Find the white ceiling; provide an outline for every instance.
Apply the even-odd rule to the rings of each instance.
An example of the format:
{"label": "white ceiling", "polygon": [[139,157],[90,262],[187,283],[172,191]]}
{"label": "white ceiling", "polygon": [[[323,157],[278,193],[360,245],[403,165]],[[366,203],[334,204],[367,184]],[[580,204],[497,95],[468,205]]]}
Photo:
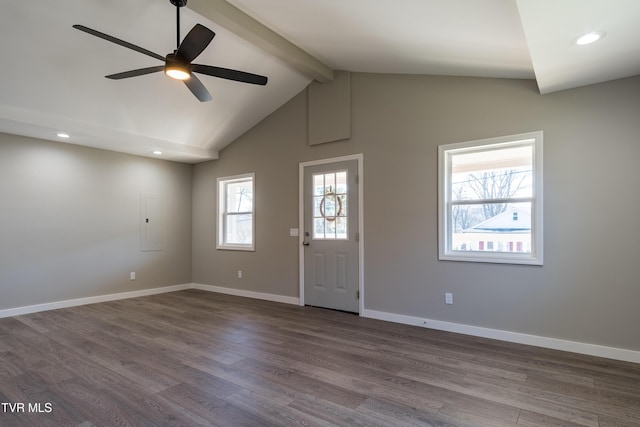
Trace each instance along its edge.
{"label": "white ceiling", "polygon": [[[71,134],[71,143],[148,156],[155,150],[163,151],[163,158],[191,163],[216,158],[219,151],[307,86],[313,79],[326,80],[333,69],[366,72],[450,75],[536,79],[542,94],[640,74],[640,0],[228,0],[192,0],[181,11],[182,38],[195,23],[201,23],[217,33],[212,43],[194,62],[238,69],[268,76],[269,82],[264,88],[205,76],[199,77],[214,97],[211,103],[199,103],[182,83],[169,80],[161,73],[120,80],[104,79],[107,74],[163,64],[151,58],[71,28],[73,24],[82,24],[163,55],[175,49],[175,8],[166,0],[33,0],[4,2],[0,22],[2,68],[0,84],[0,131],[57,141],[56,133],[62,130]],[[605,31],[607,37],[592,46],[575,46],[570,42],[585,31]]]}

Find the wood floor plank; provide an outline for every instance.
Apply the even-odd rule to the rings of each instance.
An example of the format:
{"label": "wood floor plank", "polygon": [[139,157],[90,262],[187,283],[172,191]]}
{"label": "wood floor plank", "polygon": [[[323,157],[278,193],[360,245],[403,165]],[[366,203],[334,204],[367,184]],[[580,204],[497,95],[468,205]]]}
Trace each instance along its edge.
{"label": "wood floor plank", "polygon": [[552,427],[579,427],[583,425],[581,424],[573,423],[568,421],[537,413],[525,410],[522,410],[517,424],[518,426],[535,427],[543,426]]}
{"label": "wood floor plank", "polygon": [[378,321],[324,309],[302,307],[192,290],[102,303],[0,319],[0,402],[51,403],[53,413],[0,413],[0,426],[23,426],[186,425],[255,426],[288,425],[491,427],[510,426],[640,426],[640,365]]}
{"label": "wood floor plank", "polygon": [[609,416],[600,416],[599,419],[600,423],[600,427],[638,427],[639,424],[636,422],[626,420],[615,417]]}
{"label": "wood floor plank", "polygon": [[318,426],[327,427],[333,425],[326,421],[291,407],[287,404],[283,405],[276,401],[272,400],[260,393],[246,390],[242,390],[223,399],[235,406],[261,418],[274,425],[283,426]]}
{"label": "wood floor plank", "polygon": [[[389,381],[395,377],[376,371],[380,377],[371,376],[371,369],[364,368],[354,369],[341,368],[333,369],[311,363],[304,358],[297,358],[294,353],[291,358],[253,349],[253,351],[246,352],[251,358],[285,370],[353,392],[387,401],[409,405],[415,408],[435,413],[442,407],[443,403],[439,393],[424,393],[421,386],[417,391],[405,384],[398,387],[392,386]],[[372,377],[376,381],[371,381]]]}
{"label": "wood floor plank", "polygon": [[307,413],[323,420],[331,425],[340,426],[365,426],[369,427],[374,426],[386,427],[389,425],[387,419],[376,414],[372,414],[368,412],[362,412],[334,403],[307,397],[305,397],[292,402],[289,406],[297,410]]}
{"label": "wood floor plank", "polygon": [[[107,390],[103,389],[97,389],[84,381],[80,379],[75,379],[53,385],[50,390],[60,398],[66,401],[68,406],[74,407],[86,417],[84,421],[88,420],[98,425],[112,426],[127,425],[152,426],[153,422],[144,416],[142,412],[131,402],[127,402],[119,399]],[[58,410],[55,406],[54,410]]]}
{"label": "wood floor plank", "polygon": [[413,369],[408,369],[399,374],[431,385],[448,389],[464,395],[490,399],[491,401],[516,408],[525,409],[545,414],[572,422],[576,421],[584,426],[598,427],[597,414],[581,406],[577,407],[557,403],[548,396],[536,395],[525,389],[519,389],[512,384],[488,378],[469,375],[462,380],[437,378]]}
{"label": "wood floor plank", "polygon": [[[45,426],[50,427],[69,426],[78,424],[78,420],[86,420],[86,417],[73,405],[72,405],[60,395],[48,389],[44,392],[35,395],[30,398],[30,403],[35,407],[27,409],[26,413],[20,415],[21,426],[27,425],[31,427]],[[32,413],[30,409],[34,410]]]}
{"label": "wood floor plank", "polygon": [[203,358],[187,362],[201,370],[209,373],[219,378],[224,379],[240,387],[244,390],[258,394],[276,403],[281,406],[285,406],[298,399],[303,394],[294,389],[288,387],[279,383],[273,382],[259,375],[237,367],[221,365],[211,360],[207,361]]}
{"label": "wood floor plank", "polygon": [[241,426],[261,426],[278,425],[269,423],[264,417],[254,415],[244,410],[205,391],[198,389],[187,384],[180,384],[162,392],[161,395],[181,406],[187,411],[194,413],[203,418],[209,420],[210,424],[223,427],[232,425]]}
{"label": "wood floor plank", "polygon": [[363,404],[358,407],[358,413],[375,414],[377,418],[383,421],[386,425],[393,426],[429,426],[450,427],[455,425],[442,418],[435,412],[418,409],[410,405],[399,402],[392,402],[387,399],[368,398]]}
{"label": "wood floor plank", "polygon": [[355,408],[365,401],[367,397],[359,393],[353,392],[337,386],[302,375],[292,371],[279,368],[269,364],[251,359],[245,359],[234,364],[235,367],[254,373],[273,382],[277,383],[294,390],[307,394],[312,395],[319,399],[323,400],[352,409]]}
{"label": "wood floor plank", "polygon": [[513,427],[517,424],[513,421],[508,421],[488,413],[474,411],[473,408],[468,408],[456,405],[445,404],[441,410],[437,414],[439,418],[458,426],[465,427]]}

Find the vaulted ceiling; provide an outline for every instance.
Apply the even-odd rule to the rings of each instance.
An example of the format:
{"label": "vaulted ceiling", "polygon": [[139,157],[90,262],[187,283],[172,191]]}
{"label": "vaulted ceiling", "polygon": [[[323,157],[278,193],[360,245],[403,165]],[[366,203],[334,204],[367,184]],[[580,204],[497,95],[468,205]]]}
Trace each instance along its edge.
{"label": "vaulted ceiling", "polygon": [[[181,38],[198,22],[216,32],[214,40],[194,62],[242,70],[269,77],[267,86],[255,86],[208,76],[199,77],[214,100],[201,104],[181,82],[170,80],[161,72],[122,80],[105,80],[104,75],[163,64],[158,60],[71,28],[77,23],[127,41],[163,56],[176,49],[176,9],[168,0],[33,0],[5,2],[0,17],[0,53],[2,60],[0,87],[0,132],[60,141],[56,134],[63,131],[71,136],[65,142],[146,156],[162,150],[162,158],[186,162],[197,162],[217,158],[218,152],[303,89],[313,80],[330,81],[333,70],[366,72],[445,75],[535,79],[542,94],[640,74],[640,0],[192,0],[181,11]],[[589,31],[602,32],[606,37],[590,46],[577,46],[574,38]]]}

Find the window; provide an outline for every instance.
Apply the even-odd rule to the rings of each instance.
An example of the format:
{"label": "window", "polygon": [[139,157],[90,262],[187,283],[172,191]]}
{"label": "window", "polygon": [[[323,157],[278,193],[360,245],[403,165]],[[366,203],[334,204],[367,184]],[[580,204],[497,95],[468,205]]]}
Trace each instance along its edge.
{"label": "window", "polygon": [[217,226],[218,242],[217,248],[235,250],[254,250],[254,188],[254,174],[247,174],[232,177],[218,178],[218,222]]}
{"label": "window", "polygon": [[313,239],[330,240],[346,240],[348,237],[347,225],[348,227],[347,206],[347,170],[327,173],[313,174],[313,190],[314,210],[313,219],[314,223],[313,232]]}
{"label": "window", "polygon": [[439,259],[444,260],[542,265],[543,260],[542,199],[542,144],[543,134],[541,131],[524,134],[439,146]]}

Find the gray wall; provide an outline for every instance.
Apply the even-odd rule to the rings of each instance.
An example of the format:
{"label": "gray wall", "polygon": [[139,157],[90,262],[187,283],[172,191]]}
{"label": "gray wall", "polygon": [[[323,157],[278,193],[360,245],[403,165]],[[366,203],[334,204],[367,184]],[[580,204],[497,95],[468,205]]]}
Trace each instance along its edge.
{"label": "gray wall", "polygon": [[[51,302],[188,283],[191,279],[191,184],[192,166],[10,135],[0,134],[0,309],[12,308]],[[164,198],[164,251],[140,252],[140,226],[141,193],[158,193]],[[128,280],[130,271],[138,273],[135,281]]]}
{"label": "gray wall", "polygon": [[[298,227],[298,163],[355,153],[364,153],[365,263],[365,299],[367,309],[629,349],[640,350],[637,327],[640,322],[640,279],[637,264],[640,259],[640,172],[640,77],[540,96],[533,81],[449,77],[352,74],[352,139],[309,147],[307,143],[307,96],[301,93],[221,152],[219,160],[193,166],[20,137],[0,134],[0,309],[194,282],[293,297],[298,297],[298,240],[289,236],[289,228]],[[446,262],[437,260],[437,145],[531,131],[544,130],[545,265],[541,267]],[[215,249],[215,178],[248,172],[256,173],[256,252],[219,251]],[[162,193],[165,209],[165,250],[158,252],[140,252],[140,193]],[[454,306],[444,305],[444,292],[454,292]],[[137,281],[129,281],[129,271],[137,271]],[[243,270],[243,279],[236,279],[237,270]]]}
{"label": "gray wall", "polygon": [[[637,217],[640,210],[640,77],[633,78],[540,96],[533,81],[450,77],[352,74],[352,139],[313,147],[307,145],[307,99],[304,91],[220,153],[220,160],[195,165],[193,188],[193,282],[298,297],[298,239],[287,236],[289,229],[298,225],[298,162],[357,153],[364,153],[365,265],[365,308],[386,312],[636,350],[640,350],[637,327],[640,323],[640,222]],[[532,131],[544,130],[544,197],[545,265],[536,267],[438,261],[437,255],[437,145]],[[247,173],[256,173],[256,252],[219,251],[215,249],[215,177]],[[454,293],[454,306],[444,305],[444,291]],[[238,269],[243,269],[244,279],[235,278]]]}

